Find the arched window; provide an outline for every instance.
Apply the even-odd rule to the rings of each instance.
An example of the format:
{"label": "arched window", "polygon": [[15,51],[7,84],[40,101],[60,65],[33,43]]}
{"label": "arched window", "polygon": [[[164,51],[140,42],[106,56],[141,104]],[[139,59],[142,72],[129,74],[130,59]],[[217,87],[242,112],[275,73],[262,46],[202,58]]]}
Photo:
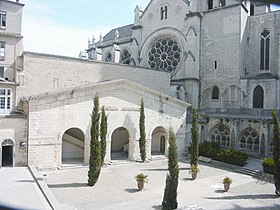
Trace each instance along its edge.
{"label": "arched window", "polygon": [[219,99],[219,89],[215,86],[212,91],[212,99]]}
{"label": "arched window", "polygon": [[126,49],[126,48],[122,50],[121,53],[120,59],[120,63],[126,64],[130,64],[131,58],[131,54],[128,49]]}
{"label": "arched window", "polygon": [[251,3],[250,6],[250,16],[253,16],[254,14],[255,7],[254,4]]}
{"label": "arched window", "polygon": [[269,70],[269,63],[270,41],[270,32],[266,29],[264,29],[261,34],[260,51],[260,70]]}
{"label": "arched window", "polygon": [[161,20],[166,19],[167,19],[167,9],[168,9],[167,5],[163,6],[161,8],[161,14],[160,12],[161,16]]}
{"label": "arched window", "polygon": [[262,87],[258,85],[254,90],[253,95],[253,108],[263,108],[264,94],[264,92]]}
{"label": "arched window", "polygon": [[250,127],[248,127],[241,132],[240,137],[239,143],[239,147],[246,150],[257,152],[259,151],[259,136],[258,132],[254,129]]}
{"label": "arched window", "polygon": [[221,147],[230,147],[230,131],[229,127],[221,123],[220,123],[213,127],[213,128],[211,132],[211,139],[214,143],[215,142],[219,143]]}
{"label": "arched window", "polygon": [[108,62],[112,62],[112,56],[111,52],[107,52],[105,56],[105,61]]}

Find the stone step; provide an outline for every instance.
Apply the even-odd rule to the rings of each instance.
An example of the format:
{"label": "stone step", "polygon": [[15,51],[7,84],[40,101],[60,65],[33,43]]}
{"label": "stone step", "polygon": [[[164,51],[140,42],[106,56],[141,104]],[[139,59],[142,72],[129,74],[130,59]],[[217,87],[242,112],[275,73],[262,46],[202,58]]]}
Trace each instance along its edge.
{"label": "stone step", "polygon": [[150,161],[157,160],[163,160],[168,158],[164,155],[153,155],[147,160],[152,160]]}
{"label": "stone step", "polygon": [[258,170],[254,170],[247,168],[240,168],[236,169],[236,172],[247,175],[254,177],[255,177],[259,178],[261,174],[262,173]]}

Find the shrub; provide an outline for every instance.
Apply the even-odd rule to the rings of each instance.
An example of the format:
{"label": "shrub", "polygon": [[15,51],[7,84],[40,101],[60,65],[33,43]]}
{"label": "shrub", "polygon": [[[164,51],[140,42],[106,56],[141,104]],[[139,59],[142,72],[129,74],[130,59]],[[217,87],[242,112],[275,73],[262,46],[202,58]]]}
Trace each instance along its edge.
{"label": "shrub", "polygon": [[[200,143],[199,148],[199,155],[211,158],[215,160],[231,164],[239,166],[243,166],[245,165],[248,158],[248,156],[246,153],[230,149],[224,149],[220,148],[220,145],[216,142],[203,142],[205,143]],[[191,143],[188,149],[191,151],[192,144]]]}
{"label": "shrub", "polygon": [[274,168],[274,159],[272,158],[264,158],[264,160],[262,162],[263,170],[264,172],[269,174],[273,174]]}

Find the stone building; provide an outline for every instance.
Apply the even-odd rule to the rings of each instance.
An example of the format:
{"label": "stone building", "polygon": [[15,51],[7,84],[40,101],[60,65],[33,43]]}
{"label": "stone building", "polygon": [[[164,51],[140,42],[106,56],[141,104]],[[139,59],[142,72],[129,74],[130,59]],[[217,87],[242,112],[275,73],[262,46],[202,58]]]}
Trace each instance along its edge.
{"label": "stone building", "polygon": [[0,16],[1,30],[0,37],[2,70],[1,74],[0,121],[0,167],[11,166],[20,166],[31,164],[41,169],[53,169],[61,167],[65,163],[81,163],[87,164],[89,159],[90,141],[91,114],[93,107],[93,97],[98,94],[100,101],[100,107],[104,106],[108,115],[107,154],[104,162],[108,163],[115,159],[125,158],[131,160],[139,160],[139,128],[140,106],[142,97],[145,105],[147,150],[148,159],[155,154],[166,155],[168,146],[168,130],[171,126],[176,134],[179,152],[182,156],[187,144],[185,136],[186,130],[186,114],[189,104],[171,96],[172,91],[169,73],[163,72],[148,68],[131,66],[125,64],[111,63],[59,56],[28,52],[23,52],[22,46],[21,23],[23,5],[17,1],[0,0]]}
{"label": "stone building", "polygon": [[280,11],[271,12],[269,5],[257,1],[225,0],[151,0],[144,11],[137,5],[134,12],[134,23],[114,29],[98,40],[89,40],[87,52],[80,52],[80,58],[76,58],[28,52],[23,52],[21,30],[21,22],[23,5],[19,1],[0,0],[0,77],[0,134],[0,166],[17,166],[32,164],[40,168],[58,168],[71,161],[87,164],[89,155],[90,129],[90,116],[93,106],[93,97],[98,94],[100,98],[100,105],[105,107],[109,117],[108,124],[106,163],[121,157],[131,160],[140,160],[138,143],[139,135],[139,110],[142,97],[145,103],[147,146],[147,153],[149,158],[154,154],[166,154],[168,146],[167,128],[174,127],[180,156],[184,155],[190,141],[191,119],[190,104],[198,109],[201,141],[217,141],[222,147],[237,149],[257,157],[270,155],[272,130],[271,108],[279,109],[280,21]]}
{"label": "stone building", "polygon": [[[199,110],[201,127],[201,141],[215,141],[225,148],[232,148],[240,150],[257,157],[270,155],[272,138],[271,109],[279,109],[280,97],[279,75],[280,69],[280,11],[271,12],[267,1],[232,0],[151,0],[144,10],[137,6],[134,11],[134,23],[114,29],[97,41],[89,39],[87,52],[89,59],[126,64],[133,66],[140,66],[170,73],[173,96],[181,100],[186,101]],[[186,134],[186,138],[190,139],[189,129]],[[187,118],[187,123],[191,121],[189,112]]]}

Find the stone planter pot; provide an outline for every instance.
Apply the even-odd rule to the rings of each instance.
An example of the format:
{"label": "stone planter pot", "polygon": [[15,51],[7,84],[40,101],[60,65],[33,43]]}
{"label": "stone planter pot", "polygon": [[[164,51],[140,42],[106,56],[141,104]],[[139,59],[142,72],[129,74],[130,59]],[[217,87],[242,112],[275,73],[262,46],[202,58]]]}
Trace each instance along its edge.
{"label": "stone planter pot", "polygon": [[140,191],[144,188],[144,184],[145,182],[138,181],[137,184],[139,191]]}
{"label": "stone planter pot", "polygon": [[228,191],[230,187],[230,183],[223,183],[224,185],[224,190],[227,192]]}
{"label": "stone planter pot", "polygon": [[196,179],[197,175],[197,172],[191,172],[191,176],[193,180]]}

